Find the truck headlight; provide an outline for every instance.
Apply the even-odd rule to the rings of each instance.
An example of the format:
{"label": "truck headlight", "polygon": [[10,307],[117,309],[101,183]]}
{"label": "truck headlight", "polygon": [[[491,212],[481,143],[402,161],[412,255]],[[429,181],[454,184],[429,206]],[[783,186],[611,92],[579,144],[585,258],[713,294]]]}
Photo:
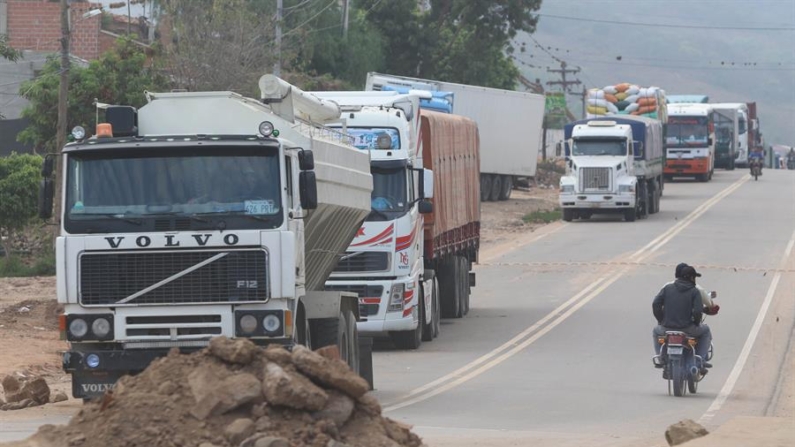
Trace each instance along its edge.
{"label": "truck headlight", "polygon": [[92,331],[94,335],[101,339],[106,337],[110,332],[111,326],[109,321],[105,318],[98,318],[93,321],[92,326]]}
{"label": "truck headlight", "polygon": [[278,316],[271,314],[263,317],[263,327],[265,331],[271,333],[275,332],[279,330],[281,326],[281,322]]}
{"label": "truck headlight", "polygon": [[79,338],[83,338],[88,332],[88,325],[85,320],[80,318],[75,318],[77,319],[73,319],[69,325],[69,331],[74,337]]}
{"label": "truck headlight", "polygon": [[403,309],[403,305],[405,285],[401,283],[402,284],[393,284],[390,291],[390,298],[389,302],[388,311],[400,311]]}
{"label": "truck headlight", "polygon": [[258,324],[257,319],[252,315],[248,314],[241,317],[239,321],[239,325],[242,332],[246,334],[250,334],[254,333],[257,329]]}
{"label": "truck headlight", "polygon": [[635,185],[619,185],[619,193],[634,193],[635,191]]}
{"label": "truck headlight", "polygon": [[560,192],[563,194],[572,194],[575,192],[574,189],[574,185],[561,185],[560,188]]}

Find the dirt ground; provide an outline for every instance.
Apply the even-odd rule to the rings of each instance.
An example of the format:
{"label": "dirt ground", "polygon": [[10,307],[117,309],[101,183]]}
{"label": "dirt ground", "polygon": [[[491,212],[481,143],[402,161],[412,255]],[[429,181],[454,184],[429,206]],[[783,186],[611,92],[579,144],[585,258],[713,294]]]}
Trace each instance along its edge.
{"label": "dirt ground", "polygon": [[535,211],[548,211],[553,210],[557,207],[558,193],[557,189],[543,185],[537,188],[527,189],[515,189],[512,193],[511,197],[508,201],[487,202],[481,203],[481,247],[483,248],[503,242],[521,233],[532,232],[545,224],[525,223],[523,217]]}

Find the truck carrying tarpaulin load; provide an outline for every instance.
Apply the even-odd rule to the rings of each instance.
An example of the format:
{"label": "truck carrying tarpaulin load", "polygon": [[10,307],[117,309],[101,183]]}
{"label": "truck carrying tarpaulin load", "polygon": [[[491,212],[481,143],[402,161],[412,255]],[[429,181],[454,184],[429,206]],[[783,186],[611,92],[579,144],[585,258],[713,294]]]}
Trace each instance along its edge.
{"label": "truck carrying tarpaulin load", "polygon": [[367,77],[366,90],[380,90],[395,88],[448,92],[453,92],[452,113],[470,118],[476,122],[480,133],[480,189],[481,201],[507,200],[517,180],[535,177],[539,153],[542,142],[542,131],[545,108],[545,96],[530,93],[383,74],[371,72]]}
{"label": "truck carrying tarpaulin load", "polygon": [[424,228],[426,265],[433,265],[438,273],[443,313],[454,317],[468,313],[470,288],[474,283],[474,273],[469,274],[472,264],[477,261],[480,242],[480,208],[479,179],[480,175],[479,142],[479,128],[475,122],[465,117],[422,111],[421,135],[423,147],[423,164],[434,172],[434,212],[426,216]]}
{"label": "truck carrying tarpaulin load", "polygon": [[[307,345],[315,348],[335,344],[348,365],[359,373],[359,349],[356,322],[359,318],[358,297],[350,293],[325,291],[322,286],[370,210],[372,183],[368,154],[349,145],[350,137],[321,124],[339,119],[340,107],[307,94],[274,76],[266,75],[260,81],[261,97],[258,101],[229,92],[148,93],[148,103],[139,110],[121,105],[106,108],[107,123],[98,124],[99,137],[86,138],[84,129],[74,129],[75,141],[63,147],[63,210],[56,245],[58,302],[65,306],[60,328],[71,349],[63,354],[63,368],[71,374],[74,397],[96,397],[111,389],[122,375],[138,373],[174,347],[187,352],[207,347],[211,337],[249,338],[257,344]],[[52,217],[54,159],[45,161],[40,216]]]}
{"label": "truck carrying tarpaulin load", "polygon": [[662,124],[659,120],[633,116],[613,116],[576,121],[566,125],[564,129],[564,142],[567,161],[567,174],[561,178],[559,202],[563,211],[563,220],[570,221],[576,218],[589,219],[593,214],[608,213],[622,213],[628,222],[659,212],[663,185],[662,173],[664,153]]}
{"label": "truck carrying tarpaulin load", "polygon": [[[355,292],[359,295],[362,317],[358,324],[359,332],[376,336],[387,334],[399,349],[416,349],[424,341],[431,341],[440,331],[439,316],[462,317],[468,307],[469,289],[462,286],[469,280],[469,266],[477,257],[479,214],[478,179],[478,135],[475,123],[463,117],[419,109],[420,100],[432,97],[427,91],[414,91],[404,94],[391,90],[355,92],[312,92],[316,96],[338,103],[342,110],[340,129],[356,137],[355,146],[370,153],[373,179],[372,210],[326,285],[326,289]],[[468,260],[465,269],[457,256]]]}

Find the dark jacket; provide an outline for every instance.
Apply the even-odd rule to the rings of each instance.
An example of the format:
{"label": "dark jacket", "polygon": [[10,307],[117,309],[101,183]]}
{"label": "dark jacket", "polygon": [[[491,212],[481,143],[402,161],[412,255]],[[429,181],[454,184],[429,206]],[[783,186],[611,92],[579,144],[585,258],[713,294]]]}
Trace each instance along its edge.
{"label": "dark jacket", "polygon": [[660,325],[672,329],[683,329],[695,325],[699,325],[702,318],[703,306],[700,293],[693,283],[682,279],[677,279],[675,282],[667,285],[660,291],[654,299],[652,306],[654,315]]}

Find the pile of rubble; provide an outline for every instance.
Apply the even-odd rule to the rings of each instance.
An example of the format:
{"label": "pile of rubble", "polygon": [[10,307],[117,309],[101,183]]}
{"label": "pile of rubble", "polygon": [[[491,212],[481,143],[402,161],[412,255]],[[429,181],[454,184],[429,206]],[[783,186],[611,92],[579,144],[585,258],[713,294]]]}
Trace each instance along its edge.
{"label": "pile of rubble", "polygon": [[100,446],[297,447],[421,447],[421,441],[407,426],[382,416],[379,403],[369,392],[369,384],[335,356],[335,349],[322,349],[315,352],[298,345],[291,352],[281,347],[260,348],[247,340],[230,340],[220,336],[212,340],[208,349],[185,355],[173,350],[167,357],[156,360],[140,375],[122,378],[113,390],[100,399],[87,405],[65,426],[44,426],[23,445],[85,447]]}
{"label": "pile of rubble", "polygon": [[17,375],[9,375],[3,378],[2,382],[2,386],[5,399],[0,398],[0,410],[4,411],[17,410],[46,404],[52,402],[60,402],[68,399],[65,393],[57,393],[52,396],[49,387],[44,378],[40,377],[29,377],[19,374]]}

